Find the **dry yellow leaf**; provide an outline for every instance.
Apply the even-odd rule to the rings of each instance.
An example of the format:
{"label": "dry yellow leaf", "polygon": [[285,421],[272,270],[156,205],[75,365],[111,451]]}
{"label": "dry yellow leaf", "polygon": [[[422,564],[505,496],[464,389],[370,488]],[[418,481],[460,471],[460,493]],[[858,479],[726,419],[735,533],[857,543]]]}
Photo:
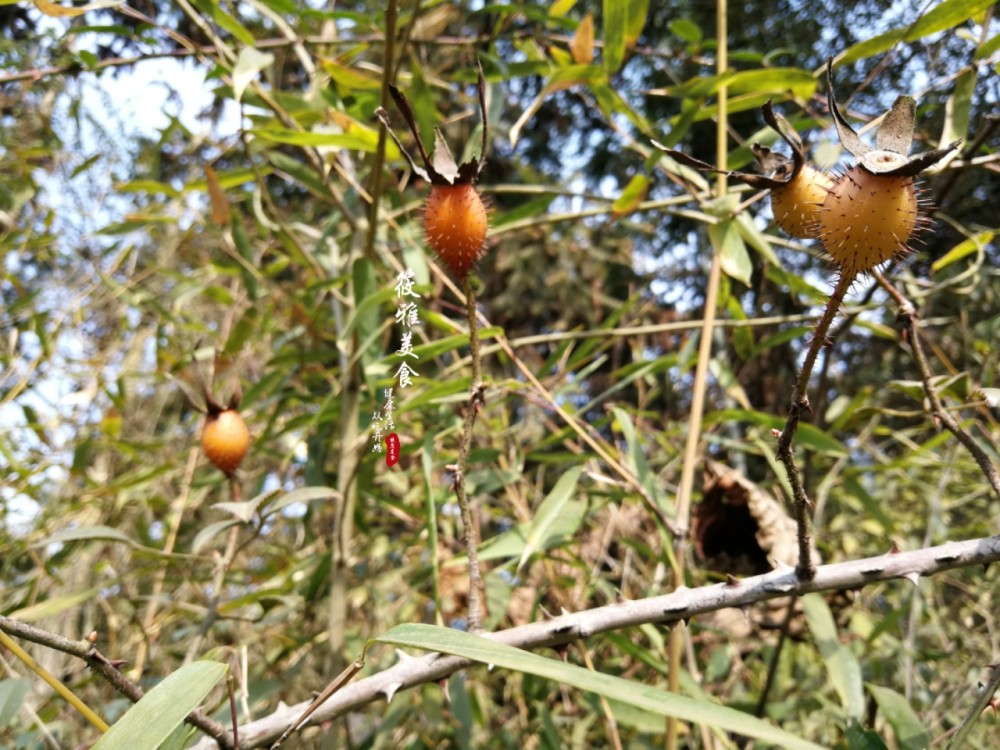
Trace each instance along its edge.
{"label": "dry yellow leaf", "polygon": [[119,5],[124,0],[114,0],[110,1],[106,0],[89,4],[85,6],[71,7],[64,6],[45,0],[32,0],[37,9],[44,14],[51,17],[77,17],[84,14],[89,10],[111,7]]}
{"label": "dry yellow leaf", "polygon": [[207,185],[210,198],[212,219],[214,223],[221,226],[225,226],[229,224],[231,213],[230,205],[220,184],[216,174],[211,166],[206,165],[205,169]]}
{"label": "dry yellow leaf", "polygon": [[580,23],[577,29],[570,46],[573,59],[578,64],[589,64],[593,61],[594,55],[594,22],[592,14],[588,13]]}

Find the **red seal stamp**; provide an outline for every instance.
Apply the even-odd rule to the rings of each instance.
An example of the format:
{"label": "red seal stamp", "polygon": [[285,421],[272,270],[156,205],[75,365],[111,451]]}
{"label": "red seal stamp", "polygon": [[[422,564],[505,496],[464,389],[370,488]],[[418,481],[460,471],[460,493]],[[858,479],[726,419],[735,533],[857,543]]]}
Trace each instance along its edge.
{"label": "red seal stamp", "polygon": [[387,467],[392,467],[398,462],[400,445],[399,436],[394,432],[388,434],[385,439],[386,447],[387,451],[385,460]]}

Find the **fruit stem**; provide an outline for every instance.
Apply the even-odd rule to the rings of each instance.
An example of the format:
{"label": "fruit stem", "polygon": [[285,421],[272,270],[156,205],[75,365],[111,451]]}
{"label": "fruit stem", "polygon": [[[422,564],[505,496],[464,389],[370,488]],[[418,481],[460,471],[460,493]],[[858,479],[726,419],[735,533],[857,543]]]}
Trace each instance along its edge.
{"label": "fruit stem", "polygon": [[482,631],[482,605],[483,587],[477,552],[478,534],[474,521],[472,503],[466,492],[465,481],[465,471],[471,447],[472,432],[483,401],[483,390],[481,380],[481,356],[479,347],[476,297],[470,278],[465,276],[463,283],[469,329],[470,352],[472,369],[469,400],[461,434],[458,459],[456,464],[454,485],[461,513],[469,570],[469,600],[468,628],[470,632]]}
{"label": "fruit stem", "polygon": [[817,324],[802,367],[793,388],[792,401],[786,423],[778,441],[777,455],[785,468],[794,498],[799,553],[799,559],[796,571],[800,578],[810,581],[815,575],[815,564],[812,558],[809,524],[809,509],[811,505],[794,460],[792,444],[802,412],[811,411],[808,396],[808,384],[820,350],[825,344],[828,331],[856,277],[855,273],[843,272],[838,281]]}

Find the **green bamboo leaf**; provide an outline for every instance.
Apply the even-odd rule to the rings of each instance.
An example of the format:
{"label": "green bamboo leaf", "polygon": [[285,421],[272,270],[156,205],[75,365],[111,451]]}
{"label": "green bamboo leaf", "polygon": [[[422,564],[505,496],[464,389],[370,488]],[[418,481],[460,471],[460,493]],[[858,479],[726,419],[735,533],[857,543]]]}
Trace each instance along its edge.
{"label": "green bamboo leaf", "polygon": [[10,727],[14,717],[23,703],[25,698],[31,687],[31,681],[23,678],[17,679],[5,679],[0,682],[0,726]]}
{"label": "green bamboo leaf", "polygon": [[903,41],[915,41],[926,36],[950,29],[994,5],[995,0],[945,0],[917,19],[915,23],[887,31],[851,46],[836,61],[836,65],[846,65],[857,60],[866,58],[882,53]]}
{"label": "green bamboo leaf", "polygon": [[381,82],[378,78],[362,74],[358,70],[340,64],[333,60],[322,60],[322,67],[339,86],[352,90],[365,90],[376,91],[381,89]]}
{"label": "green bamboo leaf", "polygon": [[893,728],[900,750],[924,750],[931,746],[931,740],[927,731],[905,697],[895,691],[888,688],[873,685],[869,685],[868,689],[886,720]]}
{"label": "green bamboo leaf", "polygon": [[29,623],[44,619],[76,607],[81,604],[90,600],[99,593],[101,587],[94,587],[89,589],[75,592],[70,594],[52,597],[27,607],[17,610],[10,614],[10,618]]}
{"label": "green bamboo leaf", "polygon": [[193,0],[196,7],[204,14],[210,18],[221,28],[229,33],[236,39],[246,45],[251,47],[256,44],[256,40],[252,33],[248,30],[233,17],[221,8],[218,0]]}
{"label": "green bamboo leaf", "polygon": [[733,220],[724,220],[708,227],[708,233],[715,252],[718,253],[723,272],[750,287],[753,267],[746,246],[738,229]]}
{"label": "green bamboo leaf", "polygon": [[221,521],[212,523],[205,526],[199,531],[192,542],[191,549],[191,554],[199,554],[206,544],[225,530],[241,522],[240,520],[234,519],[228,519]]}
{"label": "green bamboo leaf", "polygon": [[554,523],[563,511],[566,504],[571,498],[576,490],[582,467],[577,466],[572,468],[560,477],[556,484],[537,509],[530,526],[517,568],[518,572],[535,551],[539,549]]}
{"label": "green bamboo leaf", "polygon": [[273,54],[260,52],[252,46],[242,48],[232,72],[232,84],[235,101],[240,101],[243,93],[248,85],[254,80],[260,71],[273,64],[275,58]]}
{"label": "green bamboo leaf", "polygon": [[650,182],[649,178],[646,175],[640,174],[633,176],[622,192],[612,205],[612,210],[613,216],[617,217],[630,213],[635,210],[638,206],[645,198],[647,194]]}
{"label": "green bamboo leaf", "polygon": [[286,493],[273,503],[266,506],[266,513],[269,514],[277,512],[295,503],[307,503],[319,500],[332,500],[339,496],[339,492],[333,488],[322,486],[307,486],[298,488]]}
{"label": "green bamboo leaf", "polygon": [[627,5],[628,19],[627,17],[625,42],[627,47],[631,47],[636,43],[644,28],[648,14],[650,0],[628,0]]}
{"label": "green bamboo leaf", "polygon": [[992,230],[985,230],[959,243],[944,255],[933,262],[931,268],[932,272],[936,272],[957,261],[971,254],[983,251],[988,243],[992,241],[996,233]]}
{"label": "green bamboo leaf", "polygon": [[653,487],[650,478],[650,469],[634,426],[631,416],[625,410],[615,406],[612,410],[617,426],[624,436],[629,452],[631,467],[635,472],[640,483],[649,490]]}
{"label": "green bamboo leaf", "polygon": [[[584,502],[570,499],[565,505],[561,514],[556,517],[544,537],[537,546],[537,550],[547,550],[555,548],[573,538],[579,529],[586,512],[586,506]],[[484,542],[478,551],[479,561],[509,560],[520,557],[525,546],[531,523],[525,522]],[[446,565],[467,565],[467,557],[458,556],[449,561]],[[467,388],[463,391],[467,396]]]}
{"label": "green bamboo leaf", "polygon": [[667,26],[674,35],[691,44],[697,44],[703,39],[703,34],[700,27],[692,21],[684,18],[672,20]]}
{"label": "green bamboo leaf", "polygon": [[619,702],[657,713],[662,716],[673,716],[681,720],[712,727],[773,743],[787,750],[820,750],[821,746],[799,738],[749,714],[709,701],[699,701],[686,696],[669,693],[637,682],[590,670],[555,659],[551,659],[480,636],[452,629],[420,624],[404,624],[373,640],[383,643],[451,654],[475,661],[541,677],[611,698]]}
{"label": "green bamboo leaf", "polygon": [[603,67],[609,77],[618,71],[624,61],[628,26],[629,4],[623,0],[603,0],[603,14],[604,28]]}
{"label": "green bamboo leaf", "polygon": [[965,139],[969,128],[972,98],[974,93],[977,79],[977,72],[975,68],[970,68],[963,71],[955,81],[953,90],[946,103],[945,112],[945,121],[940,143],[947,144],[959,139]]}
{"label": "green bamboo leaf", "polygon": [[280,128],[265,128],[248,131],[258,137],[278,143],[299,146],[310,146],[340,148],[368,152],[374,152],[377,148],[377,136],[371,137],[365,134],[357,133],[353,134],[299,131]]}
{"label": "green bamboo leaf", "polygon": [[87,540],[99,540],[119,542],[132,546],[136,545],[135,541],[122,531],[108,526],[90,526],[65,529],[56,532],[46,538],[42,544],[46,546],[51,544]]}
{"label": "green bamboo leaf", "polygon": [[852,651],[845,645],[840,643],[835,623],[825,599],[819,594],[808,594],[802,598],[803,607],[808,625],[825,664],[831,682],[849,719],[860,720],[864,712],[865,704],[860,665]]}
{"label": "green bamboo leaf", "polygon": [[[795,443],[804,447],[834,456],[841,456],[848,455],[847,447],[841,442],[812,424],[808,423],[800,423],[796,434]],[[705,421],[706,425],[722,422],[729,420],[744,421],[770,429],[783,429],[786,418],[753,410],[741,409],[725,409],[706,414]]]}
{"label": "green bamboo leaf", "polygon": [[228,668],[223,664],[209,661],[196,661],[182,667],[167,677],[154,687],[103,735],[91,750],[156,750],[173,732],[190,712],[196,708],[225,674]]}

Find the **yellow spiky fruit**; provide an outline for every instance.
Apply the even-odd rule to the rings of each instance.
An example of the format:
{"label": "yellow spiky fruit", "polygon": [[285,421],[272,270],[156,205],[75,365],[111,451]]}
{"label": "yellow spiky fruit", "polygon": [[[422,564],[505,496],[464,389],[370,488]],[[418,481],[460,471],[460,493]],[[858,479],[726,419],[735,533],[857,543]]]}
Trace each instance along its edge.
{"label": "yellow spiky fruit", "polygon": [[907,250],[906,244],[918,224],[918,202],[913,178],[874,174],[856,165],[846,172],[836,183],[824,200],[819,217],[819,236],[827,253],[846,275],[854,276],[870,270]]}
{"label": "yellow spiky fruit", "polygon": [[827,175],[805,164],[793,179],[784,186],[771,189],[771,199],[772,209],[776,222],[780,228],[792,237],[807,239],[816,238],[819,217],[822,205],[827,196],[828,191],[834,187],[834,180]]}

